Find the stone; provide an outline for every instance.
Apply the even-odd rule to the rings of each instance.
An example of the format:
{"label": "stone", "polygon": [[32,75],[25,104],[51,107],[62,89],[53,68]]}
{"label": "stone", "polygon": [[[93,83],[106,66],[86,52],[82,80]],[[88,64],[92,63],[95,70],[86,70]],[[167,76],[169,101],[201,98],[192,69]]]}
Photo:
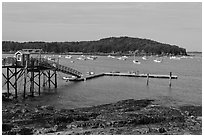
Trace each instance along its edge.
{"label": "stone", "polygon": [[159,128],[159,133],[165,133],[166,131],[166,129],[162,127]]}
{"label": "stone", "polygon": [[198,116],[196,119],[196,120],[201,121],[202,121],[202,116]]}
{"label": "stone", "polygon": [[23,135],[32,135],[33,133],[33,129],[24,127],[25,128],[20,129],[20,132],[19,130],[18,134]]}
{"label": "stone", "polygon": [[7,131],[11,130],[14,126],[12,124],[4,123],[2,125],[2,131]]}

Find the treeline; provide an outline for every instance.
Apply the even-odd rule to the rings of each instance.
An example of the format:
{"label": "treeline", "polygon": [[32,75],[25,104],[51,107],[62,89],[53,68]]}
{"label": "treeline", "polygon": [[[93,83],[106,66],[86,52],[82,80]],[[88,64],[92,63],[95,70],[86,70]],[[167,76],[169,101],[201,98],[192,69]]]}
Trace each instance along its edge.
{"label": "treeline", "polygon": [[69,42],[39,42],[41,41],[35,42],[23,42],[3,41],[2,44],[2,48],[3,52],[14,52],[23,49],[42,49],[46,53],[65,53],[74,52],[93,53],[110,53],[121,54],[119,53],[126,54],[131,54],[135,52],[139,54],[156,55],[187,55],[186,50],[186,49],[178,47],[178,46],[167,44],[162,43],[147,39],[136,38],[126,37],[109,37],[111,38],[107,38],[101,39],[97,41],[91,41]]}

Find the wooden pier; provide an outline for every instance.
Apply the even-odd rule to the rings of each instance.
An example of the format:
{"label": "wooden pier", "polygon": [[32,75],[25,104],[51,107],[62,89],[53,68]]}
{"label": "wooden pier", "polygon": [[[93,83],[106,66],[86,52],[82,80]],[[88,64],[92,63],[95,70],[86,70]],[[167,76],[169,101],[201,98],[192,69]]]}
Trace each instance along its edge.
{"label": "wooden pier", "polygon": [[166,75],[150,74],[143,74],[127,73],[120,73],[111,72],[107,73],[102,73],[98,74],[90,75],[84,77],[73,79],[68,80],[71,81],[77,81],[75,82],[80,81],[84,81],[96,78],[103,76],[116,76],[131,77],[136,77],[149,78],[147,79],[151,78],[155,78],[168,79],[177,79],[178,77],[174,75]]}
{"label": "wooden pier", "polygon": [[[51,88],[51,85],[54,85],[54,88],[57,88],[57,71],[62,72],[62,73],[72,75],[78,78],[80,78],[82,74],[82,73],[72,68],[65,66],[59,64],[56,60],[52,61],[44,58],[41,58],[41,54],[40,54],[36,57],[31,57],[30,50],[32,52],[34,51],[35,53],[41,51],[41,49],[27,49],[30,51],[25,50],[20,51],[16,52],[14,57],[10,57],[4,58],[2,60],[2,69],[6,69],[7,70],[2,73],[3,76],[6,80],[3,86],[6,85],[7,89],[7,94],[3,93],[5,94],[7,98],[9,98],[11,89],[12,88],[14,89],[15,93],[14,97],[17,98],[18,96],[18,85],[20,78],[23,78],[23,98],[25,98],[28,96],[34,96],[35,88],[37,86],[39,96],[40,94],[41,84],[42,82],[42,87],[48,86],[48,88]],[[27,90],[29,85],[31,90]]]}
{"label": "wooden pier", "polygon": [[[104,75],[109,76],[119,76],[134,77],[142,77],[147,78],[147,75],[150,77],[148,78],[156,78],[169,79],[170,77],[170,75],[165,75],[151,74],[135,74],[133,73],[134,74],[128,73],[104,73]],[[177,76],[173,75],[172,74],[171,79],[177,79]]]}
{"label": "wooden pier", "polygon": [[[20,81],[20,77],[23,81],[23,86],[22,84],[23,90],[23,98],[26,98],[28,96],[34,96],[35,88],[36,86],[37,88],[39,96],[41,93],[41,87],[49,86],[47,87],[51,89],[51,85],[54,85],[54,88],[57,88],[57,72],[61,72],[65,74],[71,75],[75,77],[74,79],[69,79],[69,81],[77,82],[78,81],[84,81],[104,76],[115,76],[132,77],[136,77],[147,78],[147,86],[149,83],[149,78],[156,78],[169,79],[169,85],[171,88],[171,80],[173,79],[177,79],[177,76],[173,75],[170,71],[170,75],[145,74],[133,73],[125,73],[115,72],[103,73],[85,76],[82,75],[82,73],[70,67],[59,64],[59,61],[54,60],[50,60],[43,58],[41,58],[41,49],[27,49],[29,50],[24,50],[16,52],[14,57],[10,57],[4,58],[2,60],[2,69],[7,69],[2,74],[5,79],[5,83],[2,85],[5,86],[6,84],[7,90],[6,97],[10,98],[9,97],[11,93],[11,88],[15,89],[14,90],[14,97],[17,98],[18,96],[18,82]],[[36,50],[40,54],[36,57],[31,57],[30,52],[33,52],[33,50],[36,54]],[[30,90],[27,90],[28,86],[30,86]]]}

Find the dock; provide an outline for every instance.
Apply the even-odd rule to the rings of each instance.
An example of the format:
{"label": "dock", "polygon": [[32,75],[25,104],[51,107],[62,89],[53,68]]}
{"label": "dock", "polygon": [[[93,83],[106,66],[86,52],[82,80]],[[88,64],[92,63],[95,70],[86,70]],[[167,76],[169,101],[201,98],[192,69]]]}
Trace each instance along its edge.
{"label": "dock", "polygon": [[[50,89],[52,84],[56,89],[57,87],[57,72],[59,72],[70,75],[80,78],[82,74],[82,73],[68,66],[61,65],[57,59],[53,58],[54,59],[42,58],[41,55],[42,49],[23,49],[21,50],[16,52],[14,56],[10,57],[2,58],[2,69],[6,69],[5,70],[2,74],[2,75],[5,80],[1,87],[6,86],[7,91],[6,96],[8,99],[11,93],[10,90],[14,90],[15,94],[14,97],[17,98],[18,96],[18,92],[20,92],[19,87],[20,87],[18,83],[22,81],[23,83],[23,97],[24,99],[29,96],[33,97],[35,92],[38,90],[38,94],[40,95],[41,89],[41,87],[44,87],[48,85],[49,90]],[[35,56],[30,53],[34,53],[38,54]]]}
{"label": "dock", "polygon": [[[23,49],[21,50],[16,52],[14,57],[10,57],[2,58],[2,69],[6,69],[5,70],[2,74],[2,75],[5,80],[1,87],[6,86],[7,91],[6,96],[8,99],[11,93],[10,90],[14,90],[15,94],[14,97],[17,98],[20,91],[19,87],[20,87],[18,83],[22,81],[23,93],[23,97],[24,99],[31,96],[33,97],[37,90],[39,95],[41,94],[41,87],[46,87],[46,86],[50,89],[52,84],[56,89],[58,84],[57,79],[57,72],[60,72],[75,77],[70,79],[68,77],[66,80],[75,82],[82,81],[90,80],[96,78],[104,76],[114,76],[133,77],[137,77],[146,78],[147,80],[147,87],[149,83],[149,78],[154,78],[169,79],[169,87],[171,87],[171,80],[173,79],[177,79],[178,77],[174,75],[173,76],[171,71],[169,75],[145,74],[141,74],[133,72],[122,73],[117,71],[111,72],[87,75],[82,75],[82,73],[68,66],[65,66],[59,63],[59,59],[53,58],[54,59],[43,58],[41,57],[41,53],[42,49]],[[36,56],[32,56],[31,53],[34,53],[33,52],[37,54]]]}
{"label": "dock", "polygon": [[[105,76],[119,76],[134,77],[142,77],[146,78],[148,74],[142,74],[128,73],[104,73]],[[156,78],[169,79],[170,77],[170,75],[163,75],[153,74],[149,74],[149,78]],[[178,77],[174,75],[173,76],[172,74],[171,79],[177,79]]]}
{"label": "dock", "polygon": [[80,81],[84,81],[96,78],[100,77],[105,75],[105,73],[102,73],[98,74],[90,75],[83,77],[74,79],[70,79],[69,81],[73,81],[77,82]]}
{"label": "dock", "polygon": [[91,75],[90,75],[83,77],[74,79],[70,79],[69,81],[73,81],[77,82],[80,81],[84,81],[96,78],[103,76],[118,76],[131,77],[135,77],[148,78],[146,77],[151,78],[156,78],[167,79],[171,79],[169,78],[173,79],[177,79],[178,77],[175,75],[170,75],[172,76],[168,75],[164,75],[152,74],[143,74],[127,73],[119,73],[121,72],[117,73],[110,72],[106,73],[102,73]]}

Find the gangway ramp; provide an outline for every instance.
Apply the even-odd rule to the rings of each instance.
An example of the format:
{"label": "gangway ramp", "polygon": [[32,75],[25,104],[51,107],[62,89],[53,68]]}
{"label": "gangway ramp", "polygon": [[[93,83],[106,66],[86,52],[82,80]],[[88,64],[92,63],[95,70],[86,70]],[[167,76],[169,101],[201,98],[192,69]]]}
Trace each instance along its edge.
{"label": "gangway ramp", "polygon": [[72,75],[78,77],[76,78],[80,78],[82,75],[82,73],[70,67],[65,66],[53,61],[43,58],[40,59],[36,58],[40,63],[40,67],[41,66],[48,68],[56,69],[56,71],[63,72],[61,73]]}

